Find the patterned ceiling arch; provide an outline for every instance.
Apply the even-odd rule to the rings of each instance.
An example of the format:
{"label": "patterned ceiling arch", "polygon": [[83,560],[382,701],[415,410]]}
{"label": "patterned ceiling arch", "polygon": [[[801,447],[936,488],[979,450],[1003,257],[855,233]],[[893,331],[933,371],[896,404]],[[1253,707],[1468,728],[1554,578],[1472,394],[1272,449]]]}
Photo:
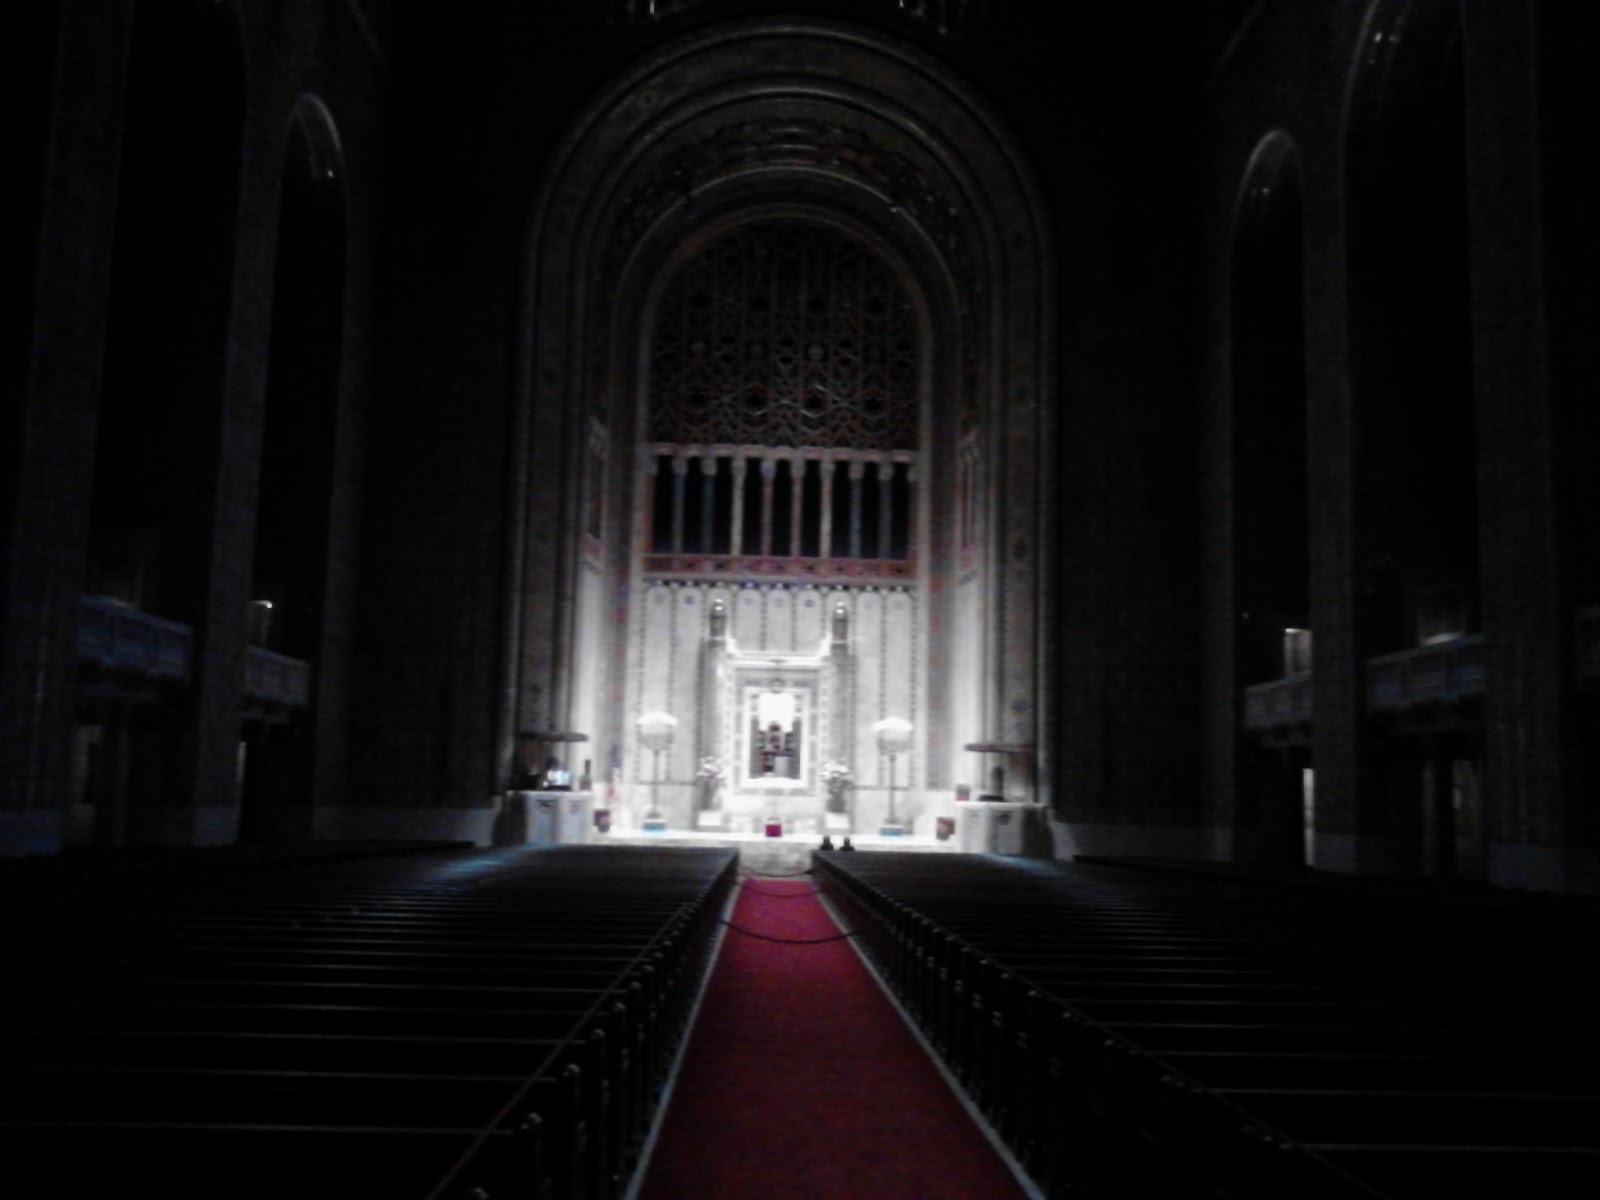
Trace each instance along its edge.
{"label": "patterned ceiling arch", "polygon": [[672,275],[656,311],[649,359],[647,440],[656,443],[915,450],[919,443],[918,320],[905,290],[883,259],[838,232],[812,222],[777,221],[739,227],[723,235]]}

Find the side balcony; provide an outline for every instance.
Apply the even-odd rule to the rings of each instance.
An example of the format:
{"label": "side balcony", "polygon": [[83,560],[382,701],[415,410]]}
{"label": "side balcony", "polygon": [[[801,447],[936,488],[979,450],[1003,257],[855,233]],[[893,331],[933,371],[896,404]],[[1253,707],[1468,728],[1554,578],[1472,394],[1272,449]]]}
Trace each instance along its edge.
{"label": "side balcony", "polygon": [[1575,614],[1574,645],[1577,680],[1580,686],[1591,691],[1600,691],[1600,605],[1581,609]]}
{"label": "side balcony", "polygon": [[1368,659],[1366,674],[1366,695],[1369,712],[1381,717],[1407,717],[1458,712],[1481,700],[1485,687],[1485,654],[1482,634],[1471,634]]}
{"label": "side balcony", "polygon": [[252,645],[248,647],[245,665],[244,704],[247,717],[266,720],[286,719],[295,712],[310,708],[312,669],[310,663]]}
{"label": "side balcony", "polygon": [[1468,634],[1366,660],[1366,709],[1373,718],[1397,730],[1426,731],[1476,731],[1481,724],[1486,673],[1482,634]]}
{"label": "side balcony", "polygon": [[1243,724],[1247,732],[1279,742],[1298,742],[1309,738],[1314,713],[1313,704],[1312,677],[1307,673],[1245,687],[1243,697]]}
{"label": "side balcony", "polygon": [[122,695],[132,699],[168,688],[180,688],[190,681],[193,669],[195,635],[189,626],[161,618],[121,602],[101,596],[87,595],[80,597],[77,626],[77,659],[88,693],[98,695]]}
{"label": "side balcony", "polygon": [[[195,633],[190,626],[148,613],[121,601],[94,595],[80,596],[77,624],[77,658],[85,696],[148,704],[189,686],[195,671]],[[260,719],[284,718],[311,705],[312,669],[310,663],[252,645],[247,648],[242,694],[245,716]]]}

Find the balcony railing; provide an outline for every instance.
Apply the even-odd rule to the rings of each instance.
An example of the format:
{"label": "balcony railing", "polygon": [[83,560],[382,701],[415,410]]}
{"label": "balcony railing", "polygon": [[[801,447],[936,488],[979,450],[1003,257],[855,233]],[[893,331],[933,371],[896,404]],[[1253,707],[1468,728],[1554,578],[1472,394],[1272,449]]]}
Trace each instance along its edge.
{"label": "balcony railing", "polygon": [[252,645],[247,652],[245,668],[245,703],[283,709],[301,709],[309,707],[311,692],[311,667],[309,663]]}
{"label": "balcony railing", "polygon": [[1280,732],[1296,728],[1310,728],[1313,716],[1312,676],[1306,674],[1250,686],[1244,690],[1244,725],[1246,730],[1259,733]]}
{"label": "balcony railing", "polygon": [[1367,663],[1367,699],[1369,710],[1378,713],[1395,713],[1428,706],[1453,706],[1481,698],[1485,685],[1484,645],[1482,634],[1472,634],[1369,659]]}
{"label": "balcony railing", "polygon": [[1600,684],[1600,605],[1578,610],[1575,620],[1575,652],[1577,677],[1580,682],[1591,685]]}
{"label": "balcony railing", "polygon": [[[105,597],[88,595],[80,597],[77,637],[77,657],[81,666],[145,683],[186,684],[192,679],[195,637],[191,628]],[[245,659],[244,700],[247,705],[280,709],[303,709],[310,706],[312,669],[309,663],[251,645]]]}
{"label": "balcony railing", "polygon": [[149,614],[124,603],[104,597],[85,595],[80,598],[77,639],[78,663],[108,672],[139,677],[145,680],[184,683],[191,677],[194,636],[190,627]]}

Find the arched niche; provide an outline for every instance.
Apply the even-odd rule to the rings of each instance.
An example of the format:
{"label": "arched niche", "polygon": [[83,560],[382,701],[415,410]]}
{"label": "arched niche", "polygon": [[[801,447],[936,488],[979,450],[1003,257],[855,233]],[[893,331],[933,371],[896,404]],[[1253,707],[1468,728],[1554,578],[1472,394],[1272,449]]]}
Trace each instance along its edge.
{"label": "arched niche", "polygon": [[[251,585],[249,638],[257,646],[313,664],[313,677],[327,692],[330,578],[333,550],[347,278],[348,216],[343,156],[335,120],[319,97],[301,96],[288,120],[279,185],[278,214]],[[240,750],[241,840],[270,840],[291,834],[290,808],[315,803],[316,730],[328,717],[314,704],[312,714],[261,713],[246,721]]]}
{"label": "arched niche", "polygon": [[[1302,678],[1311,671],[1309,488],[1305,348],[1304,222],[1301,166],[1292,138],[1279,129],[1259,141],[1245,171],[1235,207],[1230,267],[1229,352],[1230,405],[1228,427],[1234,702],[1242,714],[1245,688],[1275,680]],[[1274,730],[1270,741],[1261,735],[1238,735],[1235,842],[1239,857],[1288,864],[1304,863],[1308,848],[1303,771],[1309,766],[1308,728],[1297,725]]]}
{"label": "arched niche", "polygon": [[117,197],[117,216],[95,468],[93,538],[88,589],[144,606],[170,619],[195,623],[204,609],[210,546],[211,484],[217,467],[213,431],[221,408],[232,296],[245,95],[241,34],[231,6],[194,0],[170,3],[143,0],[134,7]]}
{"label": "arched niche", "polygon": [[273,619],[257,641],[298,658],[315,658],[327,569],[329,514],[333,489],[335,432],[339,406],[348,246],[345,182],[338,134],[330,113],[318,97],[306,96],[299,101],[289,123],[280,182],[272,309],[253,582],[255,598],[273,604]]}
{"label": "arched niche", "polygon": [[[225,417],[246,100],[243,40],[237,10],[230,4],[188,0],[142,0],[133,5],[115,187],[116,208],[94,452],[89,551],[84,590],[179,623],[203,639],[212,605],[222,463],[217,432]],[[205,755],[215,764],[234,742],[234,721],[211,722],[207,705],[156,693],[154,697],[96,699],[81,712],[78,743],[86,796],[93,796],[93,827],[86,839],[104,845],[166,841],[174,803],[195,793]],[[192,693],[222,681],[201,663],[188,685]],[[86,759],[93,744],[98,765],[91,773]]]}
{"label": "arched niche", "polygon": [[1358,570],[1365,609],[1356,616],[1364,655],[1388,652],[1477,629],[1477,465],[1464,140],[1461,6],[1446,0],[1380,0],[1370,8],[1351,75],[1346,132],[1352,462],[1356,473]]}
{"label": "arched niche", "polygon": [[[1454,653],[1481,628],[1477,433],[1467,188],[1462,6],[1449,0],[1377,0],[1368,10],[1351,73],[1346,126],[1349,370],[1348,428],[1355,658],[1368,664],[1377,656],[1439,646],[1435,653]],[[1442,876],[1482,873],[1484,816],[1477,783],[1483,725],[1475,703],[1441,711],[1412,706],[1401,720],[1370,713],[1358,734],[1364,783],[1354,794],[1356,826],[1375,870]]]}
{"label": "arched niche", "polygon": [[1231,268],[1229,357],[1232,400],[1230,426],[1235,592],[1242,684],[1260,683],[1310,669],[1285,638],[1285,628],[1303,629],[1309,624],[1304,263],[1301,170],[1292,141],[1280,131],[1263,138],[1249,162],[1235,212]]}
{"label": "arched niche", "polygon": [[[926,734],[930,784],[949,784],[968,739],[1036,744],[1047,716],[1048,643],[1042,548],[1050,543],[1047,463],[1053,426],[1048,336],[1053,311],[1050,238],[1030,174],[1006,131],[960,79],[922,52],[874,32],[822,21],[757,20],[707,28],[661,48],[618,77],[572,126],[545,177],[529,226],[522,368],[518,388],[506,685],[501,724],[501,763],[509,770],[515,734],[581,724],[604,762],[625,739],[625,608],[632,569],[639,384],[651,308],[674,268],[711,239],[742,222],[781,219],[828,223],[882,254],[918,299],[925,326],[929,522],[936,532],[955,527],[964,477],[984,531],[970,546],[939,545],[950,563],[929,568],[952,582],[965,564],[970,587],[937,589],[928,623],[948,640],[966,634],[954,668],[943,645],[928,647],[931,688],[975,693]],[[980,468],[962,477],[959,450],[965,437]]]}
{"label": "arched niche", "polygon": [[[0,389],[13,398],[23,396],[29,371],[39,243],[53,95],[59,19],[55,5],[43,0],[24,0],[7,14],[8,32],[0,68],[0,156],[7,182],[0,189],[0,338]],[[12,529],[15,484],[20,468],[16,458],[23,444],[21,432],[24,404],[9,403],[0,420],[0,531]]]}

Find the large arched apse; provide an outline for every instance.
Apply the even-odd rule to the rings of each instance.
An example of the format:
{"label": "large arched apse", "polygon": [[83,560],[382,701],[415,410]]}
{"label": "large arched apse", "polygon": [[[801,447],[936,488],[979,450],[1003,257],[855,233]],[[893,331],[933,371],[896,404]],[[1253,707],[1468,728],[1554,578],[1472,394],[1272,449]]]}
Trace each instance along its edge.
{"label": "large arched apse", "polygon": [[1048,242],[1026,169],[992,116],[946,71],[911,48],[840,26],[753,23],[704,32],[666,49],[626,76],[575,125],[546,180],[530,233],[526,348],[519,425],[502,763],[507,774],[557,759],[633,822],[672,828],[739,828],[781,817],[794,830],[909,828],[928,833],[961,784],[1047,800],[1045,599],[1040,549],[1049,542],[1044,465],[1051,434],[1044,331],[1051,318]]}

